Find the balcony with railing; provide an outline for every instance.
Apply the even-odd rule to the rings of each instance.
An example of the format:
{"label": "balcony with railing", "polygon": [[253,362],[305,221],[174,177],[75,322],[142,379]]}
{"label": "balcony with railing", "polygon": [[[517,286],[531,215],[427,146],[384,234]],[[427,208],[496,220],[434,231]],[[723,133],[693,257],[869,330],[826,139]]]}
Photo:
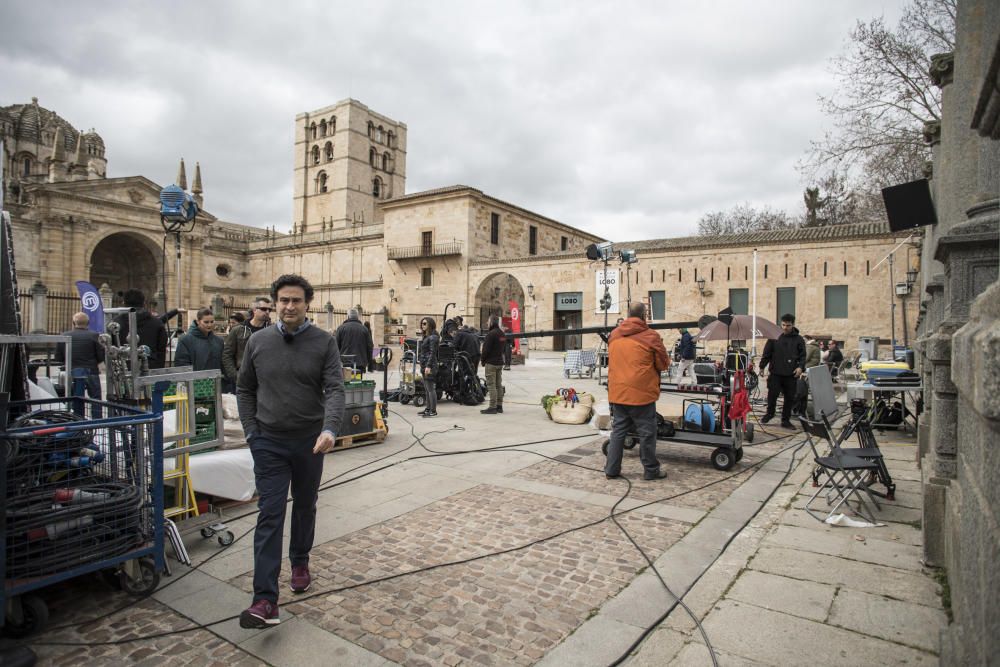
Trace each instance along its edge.
{"label": "balcony with railing", "polygon": [[387,247],[387,257],[391,260],[401,260],[451,256],[462,254],[462,248],[463,244],[460,242],[449,242],[451,243],[433,244],[425,244],[416,246],[402,247]]}

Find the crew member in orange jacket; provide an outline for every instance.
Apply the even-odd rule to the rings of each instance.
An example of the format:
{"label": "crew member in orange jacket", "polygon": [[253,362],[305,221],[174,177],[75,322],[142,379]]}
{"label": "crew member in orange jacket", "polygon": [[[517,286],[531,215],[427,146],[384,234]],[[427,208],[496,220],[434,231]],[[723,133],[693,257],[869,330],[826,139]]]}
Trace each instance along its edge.
{"label": "crew member in orange jacket", "polygon": [[655,403],[660,393],[660,373],[668,369],[670,361],[660,335],[647,326],[645,304],[636,302],[629,309],[629,317],[613,330],[609,338],[608,393],[613,413],[613,423],[608,450],[605,472],[608,480],[620,477],[624,440],[627,433],[632,432],[639,435],[640,458],[644,468],[644,480],[655,480],[668,476],[656,457],[657,416]]}

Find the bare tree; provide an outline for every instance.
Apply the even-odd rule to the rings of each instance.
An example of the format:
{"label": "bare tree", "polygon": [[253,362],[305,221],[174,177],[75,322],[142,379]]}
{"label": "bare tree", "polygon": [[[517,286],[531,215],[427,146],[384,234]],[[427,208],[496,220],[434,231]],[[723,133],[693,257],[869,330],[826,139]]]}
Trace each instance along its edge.
{"label": "bare tree", "polygon": [[738,205],[727,211],[707,213],[698,222],[699,234],[705,236],[736,234],[794,227],[795,223],[784,211],[774,210],[766,206],[760,209],[753,208],[748,202]]}
{"label": "bare tree", "polygon": [[940,90],[934,86],[930,74],[931,56],[954,50],[957,0],[916,0],[905,9],[898,26],[893,30],[880,18],[858,23],[851,33],[847,51],[833,60],[832,65],[840,85],[835,96],[819,98],[822,108],[834,120],[834,130],[813,144],[807,157],[799,166],[809,181],[815,183],[820,173],[833,174],[850,182],[852,189],[873,193],[882,187],[919,178],[931,152],[923,140],[924,123],[940,120],[941,106]]}

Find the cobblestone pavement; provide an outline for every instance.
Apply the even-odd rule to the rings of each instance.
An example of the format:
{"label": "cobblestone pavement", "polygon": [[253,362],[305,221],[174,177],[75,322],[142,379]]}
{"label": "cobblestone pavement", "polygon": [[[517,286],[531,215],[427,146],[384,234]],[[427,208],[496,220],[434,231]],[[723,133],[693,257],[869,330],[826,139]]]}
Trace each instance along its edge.
{"label": "cobblestone pavement", "polygon": [[[38,665],[110,665],[131,664],[147,666],[170,664],[215,667],[261,665],[260,660],[208,630],[199,630],[150,640],[112,645],[94,645],[94,643],[124,640],[190,627],[194,624],[165,605],[152,599],[142,600],[124,612],[92,622],[85,622],[135,601],[132,597],[111,588],[99,579],[79,578],[60,586],[53,586],[39,592],[51,611],[50,622],[52,629],[38,639],[48,642],[85,642],[87,646],[65,646],[38,644],[32,646],[38,656]],[[64,625],[74,626],[63,629],[55,629]]]}
{"label": "cobblestone pavement", "polygon": [[[603,477],[602,439],[587,426],[556,425],[545,417],[536,398],[562,383],[560,361],[543,359],[535,366],[504,373],[510,399],[503,417],[481,418],[476,410],[443,402],[433,423],[405,420],[393,412],[393,429],[384,445],[339,452],[327,460],[324,480],[395,453],[400,460],[426,452],[407,446],[415,435],[435,434],[426,441],[437,451],[457,451],[505,443],[546,441],[533,448],[562,462],[544,460],[524,451],[424,458],[381,471],[322,494],[311,566],[316,581],[308,594],[296,598],[287,593],[287,567],[282,579],[282,624],[266,631],[245,631],[229,620],[198,631],[114,645],[64,646],[34,645],[42,664],[242,665],[247,664],[298,665],[327,664],[384,665],[535,664],[575,641],[611,605],[610,617],[630,613],[635,602],[657,616],[670,605],[658,582],[641,595],[635,585],[648,580],[645,561],[623,532],[606,517],[629,485]],[[788,439],[747,447],[743,460],[731,472],[716,471],[710,463],[711,448],[660,443],[658,454],[670,475],[666,480],[643,482],[636,449],[626,452],[622,471],[633,483],[624,507],[655,503],[619,516],[619,521],[666,575],[689,577],[740,524],[735,516],[767,490],[748,490],[747,481],[771,483],[776,470],[749,468],[788,443]],[[187,546],[196,562],[218,556],[169,587],[117,614],[70,628],[49,630],[37,638],[43,641],[88,642],[124,640],[216,622],[239,613],[250,602],[252,554],[250,536],[221,552],[213,541],[190,539]],[[54,626],[80,623],[132,600],[95,579],[80,578],[42,592],[52,610]],[[609,646],[642,630],[631,625],[626,632],[586,634]],[[229,524],[238,535],[253,527],[251,516]],[[601,394],[594,380],[575,383]],[[743,495],[725,503],[737,488]]]}
{"label": "cobblestone pavement", "polygon": [[[646,563],[613,522],[607,521],[515,552],[433,570],[295,604],[288,609],[315,624],[396,662],[409,665],[458,664],[466,660],[479,664],[532,664],[577,627],[599,606],[625,586]],[[607,516],[608,512],[600,508],[489,485],[480,485],[397,519],[352,534],[314,550],[310,564],[319,589],[337,588],[424,567],[431,563],[447,563],[516,547]],[[659,517],[630,513],[619,520],[653,559],[683,535],[688,526]],[[246,590],[252,590],[249,576],[242,576],[233,582]]]}

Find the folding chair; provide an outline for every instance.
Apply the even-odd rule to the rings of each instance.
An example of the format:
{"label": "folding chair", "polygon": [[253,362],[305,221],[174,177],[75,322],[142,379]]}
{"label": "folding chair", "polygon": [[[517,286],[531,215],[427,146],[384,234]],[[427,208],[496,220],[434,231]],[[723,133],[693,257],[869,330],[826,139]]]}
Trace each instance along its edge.
{"label": "folding chair", "polygon": [[[844,505],[872,523],[876,523],[874,515],[865,505],[865,495],[877,510],[882,509],[871,493],[865,480],[866,476],[877,471],[877,463],[858,457],[844,454],[838,445],[825,417],[820,421],[812,421],[800,416],[799,419],[813,453],[816,466],[815,475],[824,474],[826,478],[818,487],[813,495],[806,503],[804,508],[811,516],[824,523]],[[810,505],[826,490],[825,498],[828,505],[833,504],[826,517],[820,517]],[[831,448],[828,456],[820,456],[815,438],[825,441]],[[858,504],[856,510],[851,506],[849,501],[853,495]]]}
{"label": "folding chair", "polygon": [[[842,454],[861,458],[875,463],[877,467],[869,477],[868,482],[871,493],[881,496],[888,500],[895,500],[894,494],[896,486],[886,465],[884,457],[880,450],[869,420],[865,412],[854,412],[854,416],[837,437],[836,442]],[[842,445],[852,434],[856,434],[860,447],[854,448],[846,448]],[[885,486],[886,492],[882,494],[870,488],[871,483],[879,482]],[[825,414],[821,413],[821,419],[832,434],[833,429]]]}

